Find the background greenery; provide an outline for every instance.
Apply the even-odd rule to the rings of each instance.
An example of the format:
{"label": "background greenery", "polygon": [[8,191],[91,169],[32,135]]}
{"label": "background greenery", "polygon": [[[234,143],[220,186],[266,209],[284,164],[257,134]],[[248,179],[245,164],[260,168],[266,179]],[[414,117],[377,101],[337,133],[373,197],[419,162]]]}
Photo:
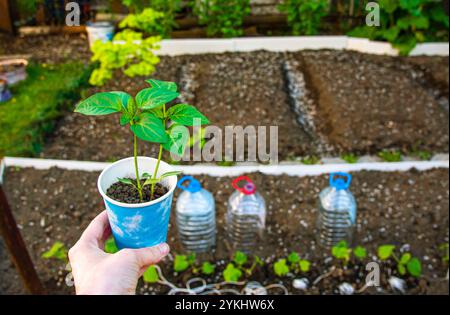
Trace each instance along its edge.
{"label": "background greenery", "polygon": [[57,119],[65,108],[72,106],[79,97],[81,88],[86,84],[90,70],[85,66],[79,63],[68,63],[56,65],[44,65],[31,64],[27,67],[28,78],[12,88],[13,98],[7,102],[0,103],[0,155],[17,156],[33,156],[40,152],[45,134],[51,131]]}

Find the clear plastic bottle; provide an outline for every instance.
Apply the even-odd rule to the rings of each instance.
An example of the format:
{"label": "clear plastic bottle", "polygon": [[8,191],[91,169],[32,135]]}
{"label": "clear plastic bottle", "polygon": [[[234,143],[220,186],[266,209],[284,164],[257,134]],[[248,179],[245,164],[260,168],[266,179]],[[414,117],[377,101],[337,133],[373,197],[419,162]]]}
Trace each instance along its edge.
{"label": "clear plastic bottle", "polygon": [[[266,212],[266,208],[264,199],[256,190],[255,184],[246,176],[240,176],[233,181],[232,185],[236,190],[230,197],[228,203],[228,209],[226,218],[227,224],[227,230],[232,249],[249,253],[255,250],[257,242],[262,239],[265,226]],[[244,186],[240,187],[239,182],[246,181]]]}
{"label": "clear plastic bottle", "polygon": [[[206,252],[215,247],[216,241],[216,227],[215,202],[212,194],[201,187],[200,182],[190,176],[184,176],[178,183],[178,187],[184,191],[178,196],[176,207],[176,221],[178,233],[181,242],[187,251],[199,253]],[[190,181],[187,186],[182,185],[187,181]]]}
{"label": "clear plastic bottle", "polygon": [[319,195],[319,210],[317,222],[318,236],[318,242],[323,246],[329,248],[344,240],[349,244],[352,244],[354,230],[356,221],[356,215],[357,207],[355,199],[349,189],[352,178],[351,174],[343,173],[332,173],[330,176],[330,187],[325,188]]}

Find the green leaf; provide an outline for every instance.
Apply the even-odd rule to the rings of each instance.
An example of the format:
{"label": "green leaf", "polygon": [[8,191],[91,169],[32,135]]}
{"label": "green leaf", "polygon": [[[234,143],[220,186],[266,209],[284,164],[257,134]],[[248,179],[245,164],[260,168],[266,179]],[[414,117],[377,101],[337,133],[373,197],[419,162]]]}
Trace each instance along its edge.
{"label": "green leaf", "polygon": [[393,245],[383,245],[378,248],[378,256],[381,260],[385,260],[389,259],[392,255],[395,248],[395,246]]}
{"label": "green leaf", "polygon": [[105,242],[105,246],[104,249],[106,253],[113,254],[119,251],[117,246],[113,237],[111,237]]}
{"label": "green leaf", "polygon": [[405,253],[401,256],[400,260],[400,264],[406,265],[411,259],[412,257],[410,253]]}
{"label": "green leaf", "polygon": [[161,179],[172,176],[178,175],[182,173],[181,171],[170,171],[172,172],[167,172],[161,175],[160,179]]}
{"label": "green leaf", "polygon": [[189,267],[190,266],[186,256],[184,255],[176,255],[174,261],[173,267],[175,272],[181,272],[187,270]]}
{"label": "green leaf", "polygon": [[204,262],[202,265],[202,273],[206,275],[210,275],[214,273],[215,269],[215,265],[212,264],[208,262]]}
{"label": "green leaf", "polygon": [[379,0],[379,4],[381,8],[389,14],[392,14],[398,7],[398,1],[394,0]]}
{"label": "green leaf", "polygon": [[198,120],[200,125],[208,124],[209,120],[193,106],[186,104],[180,104],[173,106],[168,110],[167,115],[171,120],[179,124],[186,126],[194,126],[194,119]]}
{"label": "green leaf", "polygon": [[381,31],[383,38],[390,42],[393,42],[398,36],[400,32],[400,28],[399,28],[395,26],[388,29]]}
{"label": "green leaf", "polygon": [[397,267],[397,269],[400,275],[404,276],[406,273],[406,269],[405,265],[401,264],[398,264]]}
{"label": "green leaf", "polygon": [[128,178],[118,178],[118,181],[124,184],[131,185],[135,187],[136,187],[136,183],[132,180]]}
{"label": "green leaf", "polygon": [[129,99],[130,96],[123,92],[101,92],[103,93],[98,93],[91,96],[85,100],[81,101],[76,107],[75,112],[80,113],[86,115],[105,115],[122,111],[123,104],[123,100]]}
{"label": "green leaf", "polygon": [[349,247],[348,249],[348,245],[346,241],[341,241],[333,247],[332,248],[332,254],[335,258],[340,259],[345,261],[349,261],[350,259],[350,255],[352,250]]}
{"label": "green leaf", "polygon": [[183,156],[189,140],[189,133],[188,129],[184,126],[176,124],[173,124],[169,129],[166,134],[168,139],[163,145],[164,149],[175,154],[179,156]]}
{"label": "green leaf", "polygon": [[289,256],[288,255],[288,260],[291,264],[295,264],[299,262],[300,260],[299,254],[295,252],[291,252]]}
{"label": "green leaf", "polygon": [[130,126],[130,128],[135,135],[139,138],[146,141],[160,143],[164,143],[168,141],[168,138],[165,132],[165,128],[162,120],[148,112],[146,113],[141,113],[141,114],[137,122]]}
{"label": "green leaf", "polygon": [[151,88],[163,89],[175,92],[177,92],[177,87],[176,83],[173,82],[161,81],[153,79],[146,80],[146,82],[150,84],[153,87]]}
{"label": "green leaf", "polygon": [[139,108],[144,109],[152,109],[163,105],[173,100],[179,96],[179,93],[172,91],[164,89],[160,89],[148,88],[149,89],[144,89],[139,92],[136,96],[136,101]]}
{"label": "green leaf", "polygon": [[65,246],[62,242],[58,241],[54,243],[50,249],[42,254],[42,258],[47,259],[56,259],[66,261],[68,252]]}
{"label": "green leaf", "polygon": [[277,276],[281,277],[286,276],[289,272],[289,268],[287,264],[286,263],[286,259],[279,259],[274,265],[274,271]]}
{"label": "green leaf", "polygon": [[236,251],[234,255],[233,260],[238,266],[242,266],[247,262],[248,258],[246,254],[240,251]]}
{"label": "green leaf", "polygon": [[143,185],[144,186],[156,184],[160,182],[162,180],[159,178],[153,178],[149,177],[151,178],[147,178]]}
{"label": "green leaf", "polygon": [[409,273],[414,277],[420,277],[422,273],[422,268],[421,263],[418,259],[414,257],[408,262],[407,267]]}
{"label": "green leaf", "polygon": [[309,261],[305,260],[300,260],[299,263],[300,270],[303,272],[309,272],[310,270],[311,263]]}
{"label": "green leaf", "polygon": [[144,272],[143,276],[143,280],[148,283],[154,283],[158,282],[159,278],[159,276],[157,270],[155,266],[151,266]]}
{"label": "green leaf", "polygon": [[361,260],[366,258],[367,256],[367,251],[364,247],[358,246],[354,249],[354,254],[357,258],[361,259]]}
{"label": "green leaf", "polygon": [[239,281],[240,277],[242,276],[242,272],[231,263],[229,263],[226,268],[223,272],[223,276],[225,281],[230,282],[235,282]]}

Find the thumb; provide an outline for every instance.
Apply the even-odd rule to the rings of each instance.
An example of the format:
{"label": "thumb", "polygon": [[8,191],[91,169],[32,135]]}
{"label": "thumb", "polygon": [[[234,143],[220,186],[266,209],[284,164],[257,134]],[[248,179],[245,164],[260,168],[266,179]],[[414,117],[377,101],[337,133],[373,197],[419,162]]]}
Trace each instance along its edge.
{"label": "thumb", "polygon": [[170,249],[167,243],[163,243],[155,246],[139,249],[134,249],[133,251],[136,258],[138,264],[141,268],[156,264],[168,254]]}

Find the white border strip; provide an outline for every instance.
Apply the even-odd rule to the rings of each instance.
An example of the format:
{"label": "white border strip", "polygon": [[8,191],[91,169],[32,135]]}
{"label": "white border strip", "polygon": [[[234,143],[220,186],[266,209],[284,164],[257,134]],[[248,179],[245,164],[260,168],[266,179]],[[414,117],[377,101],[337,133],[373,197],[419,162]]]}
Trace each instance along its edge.
{"label": "white border strip", "polygon": [[[167,55],[172,56],[188,54],[222,53],[227,52],[247,52],[261,50],[276,52],[296,51],[309,49],[313,50],[322,49],[351,50],[373,54],[398,56],[398,50],[393,48],[389,43],[385,42],[371,41],[367,39],[355,38],[344,36],[286,36],[284,37],[253,37],[229,39],[171,39],[162,41],[160,50],[156,52],[159,55]],[[449,43],[425,43],[417,45],[410,55],[414,56],[423,55],[432,55],[449,56]]]}
{"label": "white border strip", "polygon": [[[396,162],[380,162],[348,164],[295,165],[260,165],[224,167],[212,165],[200,165],[172,166],[176,169],[190,175],[207,175],[217,177],[237,176],[242,174],[260,172],[267,175],[281,175],[285,174],[291,176],[314,176],[336,172],[380,171],[383,172],[404,172],[413,169],[420,171],[424,171],[439,168],[449,169],[449,160],[445,161],[418,161]],[[30,167],[41,170],[44,170],[56,167],[67,170],[73,170],[93,172],[99,172],[113,163],[103,162],[95,162],[45,159],[21,158],[5,157],[5,163],[7,167]]]}

